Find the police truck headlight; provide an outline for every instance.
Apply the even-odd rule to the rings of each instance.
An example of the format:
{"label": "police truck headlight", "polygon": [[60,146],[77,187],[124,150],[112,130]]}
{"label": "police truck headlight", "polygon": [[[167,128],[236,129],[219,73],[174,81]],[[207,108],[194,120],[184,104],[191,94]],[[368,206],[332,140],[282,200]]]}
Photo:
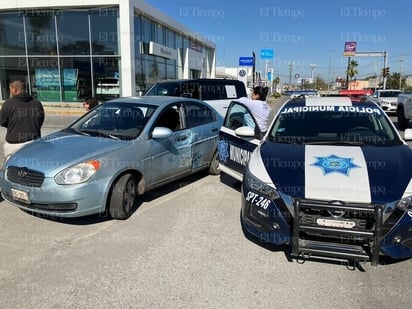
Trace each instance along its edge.
{"label": "police truck headlight", "polygon": [[91,178],[96,172],[96,171],[100,169],[100,162],[96,160],[92,160],[90,161],[84,162],[68,168],[62,171],[55,176],[56,183],[62,185],[77,184],[85,182]]}
{"label": "police truck headlight", "polygon": [[280,197],[279,192],[278,194],[277,190],[263,182],[258,178],[251,173],[248,167],[246,170],[244,177],[244,181],[246,185],[249,189],[254,191],[259,194],[272,200]]}
{"label": "police truck headlight", "polygon": [[397,207],[405,211],[409,211],[412,210],[412,196],[408,196],[403,198],[398,202]]}

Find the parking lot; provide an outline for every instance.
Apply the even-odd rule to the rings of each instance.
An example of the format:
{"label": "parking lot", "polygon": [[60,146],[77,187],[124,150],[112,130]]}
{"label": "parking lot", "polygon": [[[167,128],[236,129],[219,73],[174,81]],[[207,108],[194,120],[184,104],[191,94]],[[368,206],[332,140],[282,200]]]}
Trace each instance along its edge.
{"label": "parking lot", "polygon": [[[127,221],[118,221],[96,216],[68,220],[43,218],[24,212],[4,201],[0,202],[0,308],[296,308],[302,306],[306,308],[410,308],[410,275],[408,270],[412,265],[412,260],[396,261],[386,259],[376,268],[367,263],[354,269],[339,262],[307,261],[302,264],[290,258],[287,249],[265,245],[247,237],[242,231],[240,223],[240,185],[227,177],[211,176],[201,173],[154,191],[142,197],[142,204]],[[58,129],[71,122],[75,116],[63,115],[48,116],[42,132],[46,134]],[[0,140],[4,141],[5,129],[0,128]]]}

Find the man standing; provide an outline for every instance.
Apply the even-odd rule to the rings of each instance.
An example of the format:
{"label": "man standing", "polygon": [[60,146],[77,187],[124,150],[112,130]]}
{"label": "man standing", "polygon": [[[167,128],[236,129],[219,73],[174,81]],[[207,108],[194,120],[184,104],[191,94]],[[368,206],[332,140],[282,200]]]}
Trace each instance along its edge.
{"label": "man standing", "polygon": [[43,107],[40,101],[34,99],[32,96],[25,92],[25,86],[23,80],[14,80],[9,84],[10,94],[10,99],[5,101],[0,111],[0,125],[7,128],[6,138],[3,146],[4,152],[4,158],[6,158],[31,141],[41,137],[41,127],[43,124],[45,115]]}

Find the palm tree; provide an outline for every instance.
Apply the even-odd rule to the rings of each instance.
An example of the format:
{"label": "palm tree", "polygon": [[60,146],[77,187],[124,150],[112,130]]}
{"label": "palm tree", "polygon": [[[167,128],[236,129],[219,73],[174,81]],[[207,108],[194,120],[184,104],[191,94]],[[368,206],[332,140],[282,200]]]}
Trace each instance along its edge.
{"label": "palm tree", "polygon": [[358,64],[358,62],[354,60],[351,60],[348,65],[348,67],[346,73],[348,77],[349,75],[350,81],[352,81],[354,77],[358,74],[357,68]]}

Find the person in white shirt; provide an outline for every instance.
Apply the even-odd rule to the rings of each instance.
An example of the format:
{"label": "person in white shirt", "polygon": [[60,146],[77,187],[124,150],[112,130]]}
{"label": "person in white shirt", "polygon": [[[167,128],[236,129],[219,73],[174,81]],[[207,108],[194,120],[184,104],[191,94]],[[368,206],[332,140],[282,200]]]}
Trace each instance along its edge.
{"label": "person in white shirt", "polygon": [[[268,124],[269,116],[271,112],[271,108],[267,102],[266,99],[268,92],[268,87],[255,86],[252,91],[251,98],[243,97],[237,100],[246,106],[247,106],[260,129],[262,133],[266,132],[268,128]],[[250,115],[245,115],[245,121],[248,126],[254,127],[254,124],[251,118],[250,120]]]}

